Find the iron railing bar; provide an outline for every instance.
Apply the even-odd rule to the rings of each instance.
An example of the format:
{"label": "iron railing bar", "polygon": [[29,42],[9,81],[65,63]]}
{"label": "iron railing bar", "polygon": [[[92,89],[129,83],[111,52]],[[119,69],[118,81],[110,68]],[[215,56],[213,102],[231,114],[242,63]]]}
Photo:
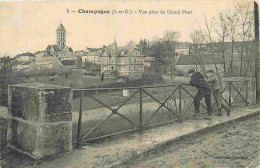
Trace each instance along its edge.
{"label": "iron railing bar", "polygon": [[[186,99],[183,99],[184,104],[189,107],[185,110],[184,114],[186,114],[187,110],[189,109],[192,104],[193,106],[193,103],[189,104],[184,100]],[[184,95],[182,94],[181,94],[182,96]]]}
{"label": "iron railing bar", "polygon": [[248,104],[248,90],[249,90],[248,86],[249,80],[247,80],[245,81],[246,85],[246,107]]}
{"label": "iron railing bar", "polygon": [[[187,104],[184,98],[183,101],[185,104],[186,105],[188,105],[188,102]],[[184,96],[181,92],[181,96],[184,97]]]}
{"label": "iron railing bar", "polygon": [[138,125],[134,123],[123,115],[117,112],[116,114],[117,114],[132,124],[137,127],[140,128],[140,126],[138,126]]}
{"label": "iron railing bar", "polygon": [[135,96],[135,93],[136,95],[139,91],[138,89],[136,92],[132,94],[129,98],[126,99],[128,100],[126,100],[116,109],[117,111],[128,102],[131,98]]}
{"label": "iron railing bar", "polygon": [[82,91],[80,96],[80,100],[79,113],[78,124],[78,128],[77,143],[77,148],[80,148],[81,146],[81,140],[82,142],[81,135],[81,131],[82,117],[82,107],[83,95],[83,91]]}
{"label": "iron railing bar", "polygon": [[114,114],[112,112],[108,117],[96,126],[89,132],[84,136],[83,135],[83,139],[87,137],[89,135],[96,129],[101,125]]}
{"label": "iron railing bar", "polygon": [[179,115],[176,114],[170,109],[166,106],[165,105],[161,105],[167,109],[173,114],[177,117],[179,118]]}
{"label": "iron railing bar", "polygon": [[181,90],[181,86],[178,87],[179,89],[178,88],[179,92],[179,122],[181,122],[181,118],[182,108],[182,97]]}
{"label": "iron railing bar", "polygon": [[140,93],[139,97],[140,95],[139,109],[139,122],[141,130],[142,130],[143,124],[143,113],[142,115],[143,110],[143,106],[142,103],[143,105],[142,101],[143,97],[142,99],[142,90],[141,88],[138,90]]}
{"label": "iron railing bar", "polygon": [[177,113],[178,111],[176,99],[176,97],[174,97],[175,107]]}
{"label": "iron railing bar", "polygon": [[[171,112],[177,117],[179,118],[180,117],[176,114],[166,106],[165,105],[165,104],[167,101],[162,102],[162,103],[151,95],[147,92],[148,91],[143,90],[145,93],[155,100],[159,103],[160,103],[161,106],[159,107],[163,106]],[[168,100],[175,92],[179,87],[177,87],[173,92],[167,99]],[[153,114],[152,118],[154,116]]]}
{"label": "iron railing bar", "polygon": [[87,142],[96,140],[100,139],[107,138],[118,135],[131,132],[138,131],[141,129],[137,128],[136,129],[132,129],[124,131],[119,132],[106,135],[102,136],[94,137],[96,138],[91,138],[83,140],[83,142]]}
{"label": "iron railing bar", "polygon": [[184,116],[193,104],[192,102],[185,111],[183,115]]}
{"label": "iron railing bar", "polygon": [[230,84],[227,84],[224,89],[224,90],[221,91],[221,99],[223,99],[228,105],[229,103],[225,100],[226,99],[222,96],[226,89],[229,85]]}
{"label": "iron railing bar", "polygon": [[174,93],[178,90],[179,86],[177,87],[176,87],[169,97],[162,103],[166,103]]}
{"label": "iron railing bar", "polygon": [[[149,93],[145,90],[143,89],[142,89],[146,94],[156,101],[160,104],[163,105],[161,104],[168,102],[166,101],[160,102],[159,100],[154,97]],[[177,87],[173,92],[167,99],[168,100],[174,93],[177,89]]]}
{"label": "iron railing bar", "polygon": [[222,95],[228,86],[228,84],[227,84],[224,89],[223,91],[222,89],[221,95]]}
{"label": "iron railing bar", "polygon": [[[133,89],[138,89],[143,88],[141,89],[152,88],[159,88],[166,87],[175,86],[179,86],[179,84],[172,84],[168,85],[159,85],[151,86],[147,85],[149,86],[135,87],[127,87],[111,88],[100,88],[84,89],[73,89],[74,92],[83,91],[97,91],[112,90],[119,90],[130,89],[128,90]],[[187,86],[190,84],[181,84],[183,85],[187,85]]]}
{"label": "iron railing bar", "polygon": [[[187,93],[193,98],[195,97],[189,93],[185,88],[180,85],[181,88],[183,88],[183,90]],[[201,103],[200,104],[205,108],[203,109],[208,109]]]}
{"label": "iron railing bar", "polygon": [[[231,83],[231,84],[239,94],[243,99],[246,103],[246,100],[235,86]],[[232,105],[234,101],[230,104]]]}
{"label": "iron railing bar", "polygon": [[[237,93],[237,94],[233,100],[234,101],[230,104],[232,105],[239,95],[239,93]],[[243,83],[243,85],[240,89],[239,87],[239,92],[241,92],[245,85],[245,83]],[[233,86],[234,86],[234,85],[233,84]]]}
{"label": "iron railing bar", "polygon": [[169,97],[160,105],[162,105],[167,109],[174,115],[179,118],[179,116],[172,111],[172,110],[168,108],[165,104],[170,98],[170,96],[171,98],[173,94],[174,96],[174,93],[178,90],[179,86],[177,87],[176,87]]}
{"label": "iron railing bar", "polygon": [[159,103],[162,104],[160,101],[155,98],[149,93],[145,90],[143,89],[142,89],[146,94]]}
{"label": "iron railing bar", "polygon": [[147,125],[148,123],[155,115],[161,108],[162,107],[164,106],[160,105],[153,114],[147,121],[144,125]]}
{"label": "iron railing bar", "polygon": [[[121,102],[110,104],[108,105],[111,106],[117,106],[122,105],[120,104],[124,102],[122,100]],[[132,99],[130,102],[133,103],[135,103],[139,101],[139,100]],[[143,100],[149,99],[150,97],[151,96],[146,96],[145,98],[143,95]],[[97,108],[104,107],[102,106],[96,106],[98,107],[94,107]],[[157,95],[161,95],[164,93],[159,93],[161,94],[155,94]],[[102,105],[102,104],[101,103],[101,105]],[[111,109],[110,108],[110,110],[111,110]]]}
{"label": "iron railing bar", "polygon": [[113,109],[105,104],[99,100],[86,93],[85,94],[97,102],[111,110],[113,110]]}
{"label": "iron railing bar", "polygon": [[222,100],[224,100],[227,104],[228,105],[229,104],[225,98],[221,95]]}
{"label": "iron railing bar", "polygon": [[[124,131],[119,132],[106,135],[93,138],[91,138],[83,140],[83,142],[87,142],[96,140],[100,139],[107,138],[122,134],[127,133],[138,131],[141,129],[137,128],[136,129],[132,129]],[[173,119],[175,120],[170,120],[154,124],[143,127],[146,129],[150,129],[148,128],[159,126],[164,124],[168,124],[172,122],[177,121],[177,119]]]}

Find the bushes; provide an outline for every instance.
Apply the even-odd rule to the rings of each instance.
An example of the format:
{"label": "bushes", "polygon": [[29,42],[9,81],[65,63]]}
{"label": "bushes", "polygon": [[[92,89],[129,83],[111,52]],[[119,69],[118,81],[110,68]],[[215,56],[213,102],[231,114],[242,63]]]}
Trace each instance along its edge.
{"label": "bushes", "polygon": [[[43,68],[45,69],[40,69],[29,71],[25,73],[26,72],[23,72],[25,77],[28,76],[32,77],[43,76],[53,76],[57,75],[59,76],[63,76],[67,78],[69,77],[67,76],[74,75],[85,75],[86,71],[83,69],[75,69],[59,68]],[[93,75],[94,77],[94,74],[90,74]]]}
{"label": "bushes", "polygon": [[148,85],[161,82],[162,80],[162,75],[159,73],[154,73],[150,72],[152,73],[147,73],[143,75],[143,79],[145,84]]}

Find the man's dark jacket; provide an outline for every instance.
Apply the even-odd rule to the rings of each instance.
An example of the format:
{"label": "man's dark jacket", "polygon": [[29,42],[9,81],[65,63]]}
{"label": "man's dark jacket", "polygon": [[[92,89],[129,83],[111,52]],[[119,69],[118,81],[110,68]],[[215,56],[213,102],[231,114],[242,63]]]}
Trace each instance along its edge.
{"label": "man's dark jacket", "polygon": [[207,93],[211,93],[212,91],[212,90],[208,82],[205,80],[203,75],[199,72],[195,72],[191,77],[190,84],[191,85],[197,88],[200,92]]}

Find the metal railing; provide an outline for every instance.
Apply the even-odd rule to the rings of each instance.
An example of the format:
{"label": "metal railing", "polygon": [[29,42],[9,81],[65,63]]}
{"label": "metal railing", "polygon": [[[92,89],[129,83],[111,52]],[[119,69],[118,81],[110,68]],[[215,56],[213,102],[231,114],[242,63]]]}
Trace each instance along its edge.
{"label": "metal railing", "polygon": [[[237,100],[237,105],[241,106],[241,103],[246,103],[243,105],[247,106],[249,102],[248,101],[248,95],[249,91],[248,90],[248,86],[249,80],[245,79],[247,80],[242,80],[238,81],[238,80],[231,81],[227,81],[226,85],[222,91],[221,97],[224,102],[231,108],[235,103]],[[225,99],[227,98],[224,98],[223,94],[227,89],[228,91],[228,100]],[[237,99],[240,97],[240,100]]]}
{"label": "metal railing", "polygon": [[[178,122],[182,122],[182,119],[189,118],[191,110],[190,110],[193,105],[193,99],[195,94],[196,89],[191,89],[192,87],[186,84],[175,84],[171,85],[149,86],[136,87],[114,88],[79,89],[73,90],[73,94],[79,95],[79,100],[80,102],[79,107],[78,130],[77,138],[78,148],[84,142],[90,141],[102,138],[127,132],[142,130],[148,128],[158,125],[162,125],[167,123]],[[82,125],[83,101],[84,97],[87,97],[89,102],[91,98],[91,100],[101,105],[99,106],[109,110],[110,114],[103,120],[97,124],[92,128],[88,131],[83,134],[82,131]],[[239,95],[242,99],[248,106],[248,93],[247,81],[244,82],[242,87],[238,87],[233,83],[236,82],[229,81],[225,87],[222,92],[222,100],[231,107]],[[103,125],[106,121],[113,116],[117,116],[132,125],[132,129],[129,129],[125,131],[121,131],[114,133],[109,133],[105,135],[91,137],[90,135],[96,130]],[[139,109],[136,115],[139,118],[134,117],[130,117],[118,111],[124,106],[131,104],[127,107],[131,110],[133,103],[135,106],[139,104]],[[157,121],[151,122],[158,113],[164,109],[164,113],[165,115],[165,110],[171,114],[171,116],[167,116],[168,119],[161,122]],[[144,104],[148,102],[155,102],[160,105],[154,110],[149,110],[149,116],[143,117],[147,111],[144,110]],[[131,93],[128,97],[118,96],[118,94],[123,90],[127,90]],[[115,103],[112,102],[113,96],[111,93],[117,94],[117,102]],[[223,96],[223,93],[227,91],[227,87],[229,95],[228,100]],[[246,86],[246,92],[245,98],[241,90]],[[206,108],[204,103],[200,103],[205,112]],[[108,100],[102,99],[105,95],[108,96]],[[153,93],[153,90],[157,91],[157,93]],[[232,97],[234,97],[232,102]]]}

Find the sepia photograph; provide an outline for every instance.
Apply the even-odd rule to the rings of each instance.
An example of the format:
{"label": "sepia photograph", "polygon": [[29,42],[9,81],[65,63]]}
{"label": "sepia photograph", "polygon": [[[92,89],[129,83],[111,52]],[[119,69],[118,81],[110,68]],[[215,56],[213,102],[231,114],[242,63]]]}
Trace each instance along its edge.
{"label": "sepia photograph", "polygon": [[58,0],[21,0],[17,1],[7,0],[0,0],[0,168],[157,168],[260,168],[260,87],[259,0],[107,0]]}

